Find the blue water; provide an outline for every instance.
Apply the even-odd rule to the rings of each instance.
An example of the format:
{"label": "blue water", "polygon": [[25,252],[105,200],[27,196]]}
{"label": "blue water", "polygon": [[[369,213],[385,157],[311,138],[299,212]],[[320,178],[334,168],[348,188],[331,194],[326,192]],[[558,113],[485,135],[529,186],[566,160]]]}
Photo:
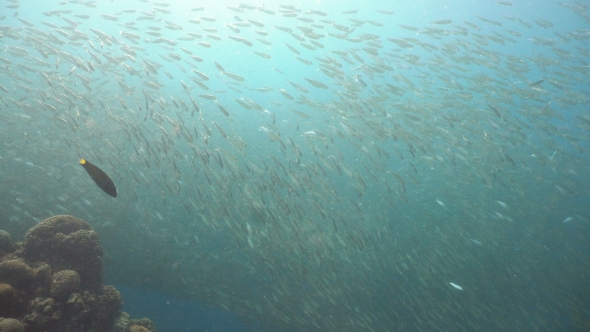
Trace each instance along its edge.
{"label": "blue water", "polygon": [[140,289],[124,285],[114,285],[123,296],[124,302],[122,310],[130,314],[132,318],[149,317],[155,324],[157,331],[202,332],[224,332],[228,331],[243,332],[255,331],[254,327],[244,324],[236,314],[223,310],[212,308],[207,308],[205,304],[194,301],[184,300],[172,295],[168,295],[160,292]]}
{"label": "blue water", "polygon": [[[200,4],[171,0],[168,6],[147,1],[82,3],[21,1],[19,9],[0,9],[0,83],[6,90],[0,89],[0,226],[18,238],[34,223],[57,213],[69,213],[88,221],[98,232],[105,250],[105,277],[115,281],[133,318],[151,317],[159,331],[414,331],[589,330],[590,184],[590,115],[588,2],[520,1],[357,1],[297,1],[298,18],[280,16],[281,1],[252,1],[259,9],[232,10],[240,1],[220,1],[204,4],[203,11],[189,10]],[[119,195],[115,201],[100,191],[76,163],[83,156],[105,170],[117,185]],[[342,38],[336,24],[349,27],[350,39]],[[313,25],[317,40],[303,33]],[[229,36],[246,38],[252,47],[234,40]],[[328,88],[316,88],[309,79],[324,83]],[[138,39],[125,38],[121,32],[137,34]],[[226,25],[241,24],[239,34]],[[220,112],[216,102],[229,112],[229,118]],[[76,31],[64,18],[77,21]],[[97,29],[110,36],[102,41]],[[311,40],[322,44],[311,51]],[[292,28],[293,36],[278,28]],[[397,45],[403,39],[413,47]]]}

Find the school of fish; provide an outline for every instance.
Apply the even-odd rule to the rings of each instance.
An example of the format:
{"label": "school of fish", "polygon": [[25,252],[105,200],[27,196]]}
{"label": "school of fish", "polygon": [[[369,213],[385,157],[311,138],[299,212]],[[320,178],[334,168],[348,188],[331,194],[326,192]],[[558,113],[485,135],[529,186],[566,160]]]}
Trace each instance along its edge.
{"label": "school of fish", "polygon": [[[116,5],[84,0],[44,2],[34,9],[24,0],[2,0],[0,17],[0,227],[18,235],[42,219],[58,214],[70,214],[91,223],[103,241],[107,279],[175,294],[239,314],[255,331],[468,331],[590,330],[589,261],[587,256],[590,213],[580,198],[588,194],[590,36],[588,6],[580,2],[551,4],[562,19],[559,24],[546,17],[519,17],[508,15],[519,4],[502,1],[487,4],[507,15],[474,14],[470,19],[446,17],[422,25],[396,15],[395,8],[334,8],[330,11],[286,4],[270,7],[242,3],[213,10],[207,6],[184,8],[164,2],[134,1]],[[109,174],[110,198],[95,186],[77,163],[83,156]],[[576,29],[562,28],[566,20]]]}

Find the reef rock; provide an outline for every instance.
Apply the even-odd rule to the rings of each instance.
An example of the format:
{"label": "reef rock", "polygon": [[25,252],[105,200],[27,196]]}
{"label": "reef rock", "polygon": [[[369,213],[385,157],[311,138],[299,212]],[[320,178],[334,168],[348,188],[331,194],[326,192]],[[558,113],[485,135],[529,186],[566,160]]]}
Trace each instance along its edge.
{"label": "reef rock", "polygon": [[8,233],[0,230],[0,332],[104,332],[155,331],[153,323],[148,319],[132,320],[127,313],[121,313],[122,296],[114,287],[102,285],[102,250],[97,236],[91,226],[82,220],[69,216],[55,216],[41,222],[27,232],[24,243],[18,242],[13,244]]}

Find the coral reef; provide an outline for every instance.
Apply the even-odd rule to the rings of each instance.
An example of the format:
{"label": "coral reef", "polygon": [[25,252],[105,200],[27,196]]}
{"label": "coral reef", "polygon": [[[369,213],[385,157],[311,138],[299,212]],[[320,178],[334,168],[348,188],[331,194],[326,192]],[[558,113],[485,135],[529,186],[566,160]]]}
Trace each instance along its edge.
{"label": "coral reef", "polygon": [[149,319],[132,320],[127,313],[121,313],[122,296],[114,287],[102,285],[102,249],[97,235],[89,224],[71,216],[63,215],[49,218],[41,222],[29,230],[25,236],[25,242],[14,243],[7,232],[0,230],[0,332],[132,332],[152,332],[156,329]]}
{"label": "coral reef", "polygon": [[9,284],[1,283],[0,286],[0,317],[11,317],[18,314],[22,310],[23,306],[20,300],[18,291]]}
{"label": "coral reef", "polygon": [[150,331],[146,328],[142,326],[136,325],[132,325],[130,328],[130,332],[148,332]]}
{"label": "coral reef", "polygon": [[61,270],[63,271],[56,272],[53,276],[50,291],[52,297],[58,300],[67,300],[73,292],[77,292],[80,286],[81,281],[79,276],[77,272],[72,270]]}
{"label": "coral reef", "polygon": [[145,332],[155,331],[154,323],[150,319],[144,318],[137,320],[130,319],[129,315],[123,311],[119,316],[115,322],[112,332],[134,332],[147,331]]}
{"label": "coral reef", "polygon": [[19,320],[11,318],[0,318],[0,332],[25,332],[25,330],[23,325]]}
{"label": "coral reef", "polygon": [[35,279],[35,273],[33,269],[23,262],[19,260],[7,260],[0,262],[0,282],[6,283],[20,290],[24,290],[32,285]]}
{"label": "coral reef", "polygon": [[25,256],[27,261],[33,262],[40,261],[49,264],[54,271],[67,270],[73,270],[79,273],[82,288],[86,290],[98,290],[102,284],[102,249],[97,236],[90,225],[82,220],[70,216],[56,216],[46,219],[29,230],[25,236]]}

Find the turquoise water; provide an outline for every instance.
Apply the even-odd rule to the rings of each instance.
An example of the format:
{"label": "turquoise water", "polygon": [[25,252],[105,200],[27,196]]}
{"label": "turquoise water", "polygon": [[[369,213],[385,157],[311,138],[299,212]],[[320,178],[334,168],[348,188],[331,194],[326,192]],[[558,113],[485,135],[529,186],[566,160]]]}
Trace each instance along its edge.
{"label": "turquoise water", "polygon": [[[385,5],[381,2],[273,2],[193,4],[178,2],[3,2],[0,17],[0,226],[18,238],[35,223],[54,214],[70,214],[92,223],[105,249],[105,280],[122,288],[129,298],[124,307],[135,316],[152,316],[161,299],[173,299],[170,313],[153,318],[160,330],[403,331],[588,331],[588,232],[589,228],[588,161],[590,118],[588,111],[588,16],[585,3],[464,1],[422,1]],[[107,173],[118,188],[116,200],[101,191],[77,162],[84,157]]]}
{"label": "turquoise water", "polygon": [[260,326],[251,326],[241,322],[238,315],[221,309],[209,308],[206,304],[188,300],[154,291],[148,291],[124,286],[116,286],[126,300],[122,310],[129,313],[133,317],[149,317],[156,325],[158,331],[181,331],[186,332],[207,331],[211,332],[216,331],[249,331],[258,329]]}

